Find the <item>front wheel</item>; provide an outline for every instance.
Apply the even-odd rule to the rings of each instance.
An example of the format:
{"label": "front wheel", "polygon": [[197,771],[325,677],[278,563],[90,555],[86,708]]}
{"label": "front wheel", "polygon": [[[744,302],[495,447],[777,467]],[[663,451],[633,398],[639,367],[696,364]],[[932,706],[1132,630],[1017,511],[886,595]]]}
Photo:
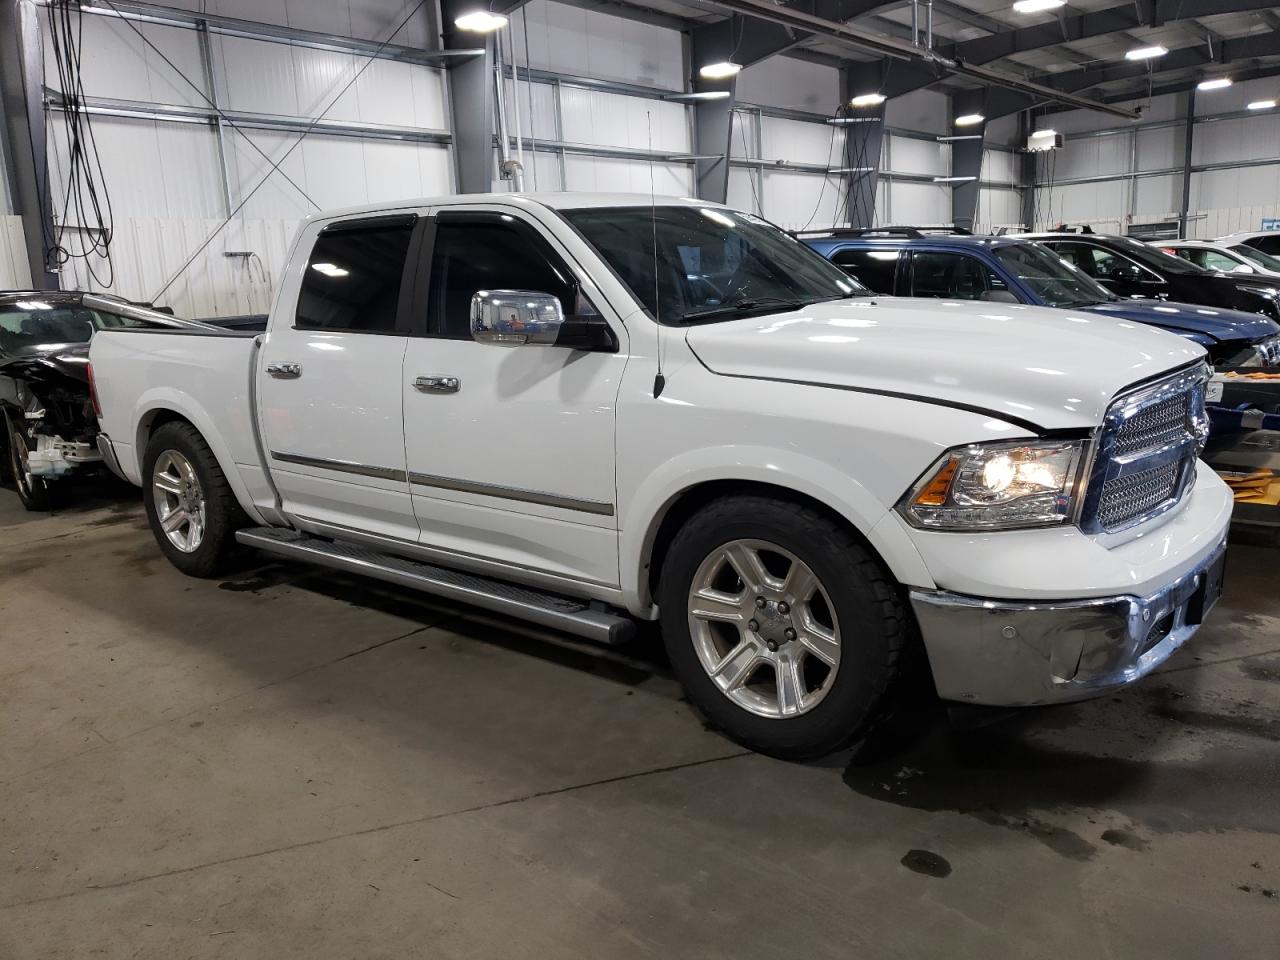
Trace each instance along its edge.
{"label": "front wheel", "polygon": [[659,588],[662,629],[669,656],[691,701],[728,735],[754,750],[788,759],[805,759],[831,752],[868,733],[886,715],[897,690],[914,625],[888,573],[852,533],[814,509],[764,497],[744,496],[717,501],[703,510],[678,533],[666,556]]}
{"label": "front wheel", "polygon": [[215,457],[200,433],[190,424],[175,421],[163,425],[150,437],[144,459],[144,503],[149,524],[159,546],[173,565],[186,574],[201,577],[218,576],[233,567],[241,552],[235,541],[235,531],[248,522]]}

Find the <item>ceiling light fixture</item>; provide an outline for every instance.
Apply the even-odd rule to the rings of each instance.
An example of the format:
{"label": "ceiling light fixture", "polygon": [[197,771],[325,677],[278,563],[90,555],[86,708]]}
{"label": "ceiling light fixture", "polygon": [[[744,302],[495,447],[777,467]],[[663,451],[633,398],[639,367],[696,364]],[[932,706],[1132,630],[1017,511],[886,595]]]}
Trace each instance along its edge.
{"label": "ceiling light fixture", "polygon": [[1223,89],[1232,86],[1233,82],[1230,77],[1218,77],[1220,78],[1206,79],[1197,84],[1197,90],[1205,91]]}
{"label": "ceiling light fixture", "polygon": [[707,101],[724,99],[731,96],[730,92],[726,90],[720,90],[716,91],[706,91],[663,95],[663,100],[674,101]]}
{"label": "ceiling light fixture", "polygon": [[856,95],[850,101],[850,106],[856,108],[877,106],[885,102],[886,98],[884,95],[878,92],[872,92]]}
{"label": "ceiling light fixture", "polygon": [[1277,101],[1273,99],[1268,99],[1250,102],[1248,105],[1248,110],[1261,110],[1272,109],[1276,107]]}
{"label": "ceiling light fixture", "polygon": [[1035,13],[1059,8],[1065,5],[1065,0],[1016,0],[1012,6],[1013,11],[1020,13]]}
{"label": "ceiling light fixture", "polygon": [[493,32],[507,25],[508,17],[485,10],[474,10],[456,17],[454,23],[457,28],[468,32],[485,33]]}
{"label": "ceiling light fixture", "polygon": [[723,61],[702,66],[698,72],[701,77],[707,79],[727,79],[736,76],[742,69],[742,65],[728,61]]}
{"label": "ceiling light fixture", "polygon": [[1159,44],[1132,49],[1126,52],[1125,59],[1131,61],[1138,61],[1156,58],[1166,55],[1169,51],[1165,46]]}
{"label": "ceiling light fixture", "polygon": [[984,122],[986,118],[980,114],[968,114],[956,117],[954,122],[957,127],[975,126]]}

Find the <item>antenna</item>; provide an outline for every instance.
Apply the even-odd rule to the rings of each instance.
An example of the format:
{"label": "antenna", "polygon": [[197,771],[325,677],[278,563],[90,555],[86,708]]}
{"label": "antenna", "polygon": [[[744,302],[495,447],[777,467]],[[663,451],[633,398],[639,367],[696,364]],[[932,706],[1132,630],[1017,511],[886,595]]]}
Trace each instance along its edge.
{"label": "antenna", "polygon": [[653,261],[655,317],[657,324],[655,346],[657,369],[654,382],[653,395],[655,399],[660,396],[665,386],[665,379],[662,369],[662,329],[657,236],[656,231],[656,202],[654,182],[651,111],[646,110],[649,159],[649,172],[651,204],[652,252]]}

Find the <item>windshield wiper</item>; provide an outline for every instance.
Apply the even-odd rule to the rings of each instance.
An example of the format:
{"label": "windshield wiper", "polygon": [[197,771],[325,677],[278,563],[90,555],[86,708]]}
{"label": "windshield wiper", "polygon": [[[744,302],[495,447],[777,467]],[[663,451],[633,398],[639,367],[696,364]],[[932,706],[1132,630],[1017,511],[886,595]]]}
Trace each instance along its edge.
{"label": "windshield wiper", "polygon": [[[733,303],[689,312],[684,314],[681,319],[681,323],[690,324],[738,316],[754,311],[775,312],[783,310],[796,309],[816,303],[846,297],[822,297],[806,299],[789,299],[763,296],[744,299]],[[850,294],[846,296],[857,296],[857,294]]]}

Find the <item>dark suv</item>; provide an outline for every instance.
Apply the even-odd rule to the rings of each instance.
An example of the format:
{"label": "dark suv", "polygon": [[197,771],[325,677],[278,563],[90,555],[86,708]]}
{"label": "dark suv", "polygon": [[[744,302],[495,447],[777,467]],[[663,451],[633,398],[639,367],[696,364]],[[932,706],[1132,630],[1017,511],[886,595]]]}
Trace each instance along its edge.
{"label": "dark suv", "polygon": [[1169,255],[1133,238],[1096,234],[1090,232],[1070,233],[1055,232],[1028,234],[1023,237],[1043,244],[1119,296],[1164,299],[1264,314],[1280,321],[1280,294],[1272,282],[1203,268],[1178,257]]}
{"label": "dark suv", "polygon": [[978,237],[957,229],[891,227],[865,230],[849,229],[799,235],[804,242],[836,263],[873,291],[888,295],[982,301],[1055,307],[1157,326],[1205,345],[1215,366],[1223,368],[1280,367],[1280,325],[1257,314],[1166,301],[1119,298],[1084,272],[1037,243],[1014,237]]}

